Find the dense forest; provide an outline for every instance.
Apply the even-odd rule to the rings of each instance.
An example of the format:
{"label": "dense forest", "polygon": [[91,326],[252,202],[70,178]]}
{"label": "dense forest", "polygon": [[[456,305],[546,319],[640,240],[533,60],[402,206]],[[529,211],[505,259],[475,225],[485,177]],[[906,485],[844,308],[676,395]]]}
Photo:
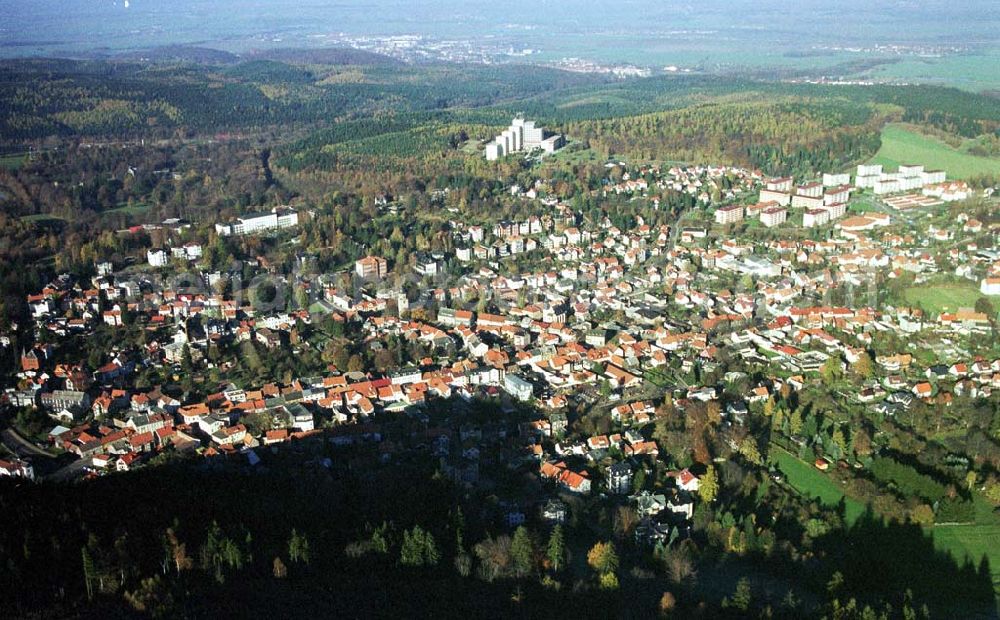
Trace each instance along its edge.
{"label": "dense forest", "polygon": [[[83,612],[121,618],[136,610],[155,617],[244,617],[250,609],[254,615],[323,615],[536,617],[543,615],[594,617],[651,617],[664,610],[685,617],[745,618],[748,608],[766,606],[770,617],[922,617],[931,612],[974,614],[993,601],[990,578],[984,567],[960,566],[936,551],[917,525],[886,524],[871,515],[848,527],[837,514],[823,514],[734,464],[724,467],[725,488],[714,518],[704,510],[695,517],[697,533],[692,540],[650,556],[624,536],[590,545],[596,533],[586,518],[553,529],[530,522],[510,535],[498,522],[503,506],[464,501],[461,490],[440,479],[429,459],[380,467],[366,452],[305,442],[290,452],[269,456],[255,469],[231,460],[216,462],[175,458],[135,473],[109,476],[80,486],[0,484],[0,506],[9,517],[0,544],[9,578],[3,582],[2,615],[25,618],[67,617]],[[882,561],[868,553],[874,543],[912,558],[909,564]],[[629,531],[627,508],[606,517],[618,532]],[[567,498],[574,512],[588,510],[579,499]],[[350,467],[327,468],[324,458]]]}

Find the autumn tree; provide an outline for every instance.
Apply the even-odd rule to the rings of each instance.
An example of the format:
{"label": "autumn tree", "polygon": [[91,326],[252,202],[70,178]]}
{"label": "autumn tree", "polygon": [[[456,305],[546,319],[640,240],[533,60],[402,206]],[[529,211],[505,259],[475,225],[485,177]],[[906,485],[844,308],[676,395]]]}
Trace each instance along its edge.
{"label": "autumn tree", "polygon": [[755,465],[759,466],[763,465],[763,460],[756,442],[752,436],[748,435],[742,441],[739,445],[739,453],[749,462]]}
{"label": "autumn tree", "polygon": [[587,557],[589,565],[602,576],[608,574],[614,573],[617,569],[619,565],[619,559],[613,543],[609,542],[597,542],[590,550]]}
{"label": "autumn tree", "polygon": [[193,561],[187,553],[186,544],[180,542],[173,528],[168,528],[164,537],[166,550],[167,555],[174,565],[176,572],[180,573],[181,571],[193,568]]}
{"label": "autumn tree", "polygon": [[163,618],[170,617],[174,611],[174,600],[168,584],[161,575],[156,575],[142,580],[138,588],[130,592],[125,592],[124,598],[137,612],[148,614],[153,618]]}
{"label": "autumn tree", "polygon": [[282,561],[280,557],[276,556],[273,561],[272,566],[272,573],[275,578],[280,579],[287,577],[287,568],[283,561]]}
{"label": "autumn tree", "polygon": [[661,597],[659,604],[659,610],[661,614],[666,615],[671,613],[676,607],[676,598],[671,592],[665,591]]}
{"label": "autumn tree", "polygon": [[719,489],[719,485],[715,468],[710,464],[701,479],[699,484],[698,493],[701,499],[706,503],[711,503],[716,497]]}
{"label": "autumn tree", "polygon": [[859,377],[865,380],[871,379],[874,374],[874,367],[872,359],[869,353],[863,351],[859,357],[852,365],[852,371]]}
{"label": "autumn tree", "polygon": [[821,368],[820,373],[824,385],[829,386],[835,383],[840,379],[842,372],[841,360],[836,356],[832,356],[826,360]]}
{"label": "autumn tree", "polygon": [[619,539],[625,539],[630,535],[638,523],[638,515],[633,507],[627,506],[619,506],[615,512],[614,517],[614,532]]}
{"label": "autumn tree", "polygon": [[861,427],[856,430],[852,433],[851,442],[852,448],[856,456],[861,457],[865,457],[871,454],[872,450],[871,438],[868,432],[865,428]]}

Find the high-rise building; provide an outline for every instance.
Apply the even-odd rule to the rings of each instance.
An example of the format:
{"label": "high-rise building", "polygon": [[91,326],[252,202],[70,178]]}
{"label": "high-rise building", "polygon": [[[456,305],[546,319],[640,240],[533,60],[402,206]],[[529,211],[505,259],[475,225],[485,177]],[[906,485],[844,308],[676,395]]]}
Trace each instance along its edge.
{"label": "high-rise building", "polygon": [[511,125],[485,147],[485,155],[488,160],[492,161],[509,154],[540,149],[551,154],[563,146],[565,141],[562,135],[553,135],[547,137],[544,128],[535,125],[534,121],[527,121],[519,117],[513,119]]}

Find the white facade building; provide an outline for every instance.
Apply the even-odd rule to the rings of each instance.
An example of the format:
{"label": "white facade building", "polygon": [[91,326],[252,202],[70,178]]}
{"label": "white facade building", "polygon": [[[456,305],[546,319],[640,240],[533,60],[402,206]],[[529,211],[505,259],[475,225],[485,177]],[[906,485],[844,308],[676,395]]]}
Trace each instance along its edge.
{"label": "white facade building", "polygon": [[537,149],[541,149],[548,153],[554,152],[563,146],[565,142],[563,136],[557,135],[546,137],[544,128],[536,126],[534,121],[527,121],[522,118],[514,118],[510,126],[506,129],[491,142],[486,145],[485,152],[486,159],[492,161],[509,154],[521,152],[527,152]]}
{"label": "white facade building", "polygon": [[148,264],[154,267],[162,267],[167,265],[169,260],[169,254],[163,249],[151,249],[147,251],[147,260]]}
{"label": "white facade building", "polygon": [[235,236],[251,234],[265,231],[276,230],[293,227],[298,224],[298,214],[295,210],[285,207],[277,207],[268,213],[249,214],[238,218],[232,223],[215,225],[216,232],[223,236]]}

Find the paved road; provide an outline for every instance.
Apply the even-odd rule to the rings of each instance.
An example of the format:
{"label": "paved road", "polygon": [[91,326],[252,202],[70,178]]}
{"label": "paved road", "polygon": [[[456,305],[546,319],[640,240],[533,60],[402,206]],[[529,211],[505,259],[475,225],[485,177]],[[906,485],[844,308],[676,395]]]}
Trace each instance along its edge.
{"label": "paved road", "polygon": [[63,482],[70,481],[84,474],[84,469],[93,465],[93,460],[89,456],[88,458],[78,459],[45,476],[45,480]]}
{"label": "paved road", "polygon": [[20,456],[38,456],[48,458],[55,458],[50,454],[25,438],[13,429],[5,429],[2,434],[2,442],[11,451]]}

